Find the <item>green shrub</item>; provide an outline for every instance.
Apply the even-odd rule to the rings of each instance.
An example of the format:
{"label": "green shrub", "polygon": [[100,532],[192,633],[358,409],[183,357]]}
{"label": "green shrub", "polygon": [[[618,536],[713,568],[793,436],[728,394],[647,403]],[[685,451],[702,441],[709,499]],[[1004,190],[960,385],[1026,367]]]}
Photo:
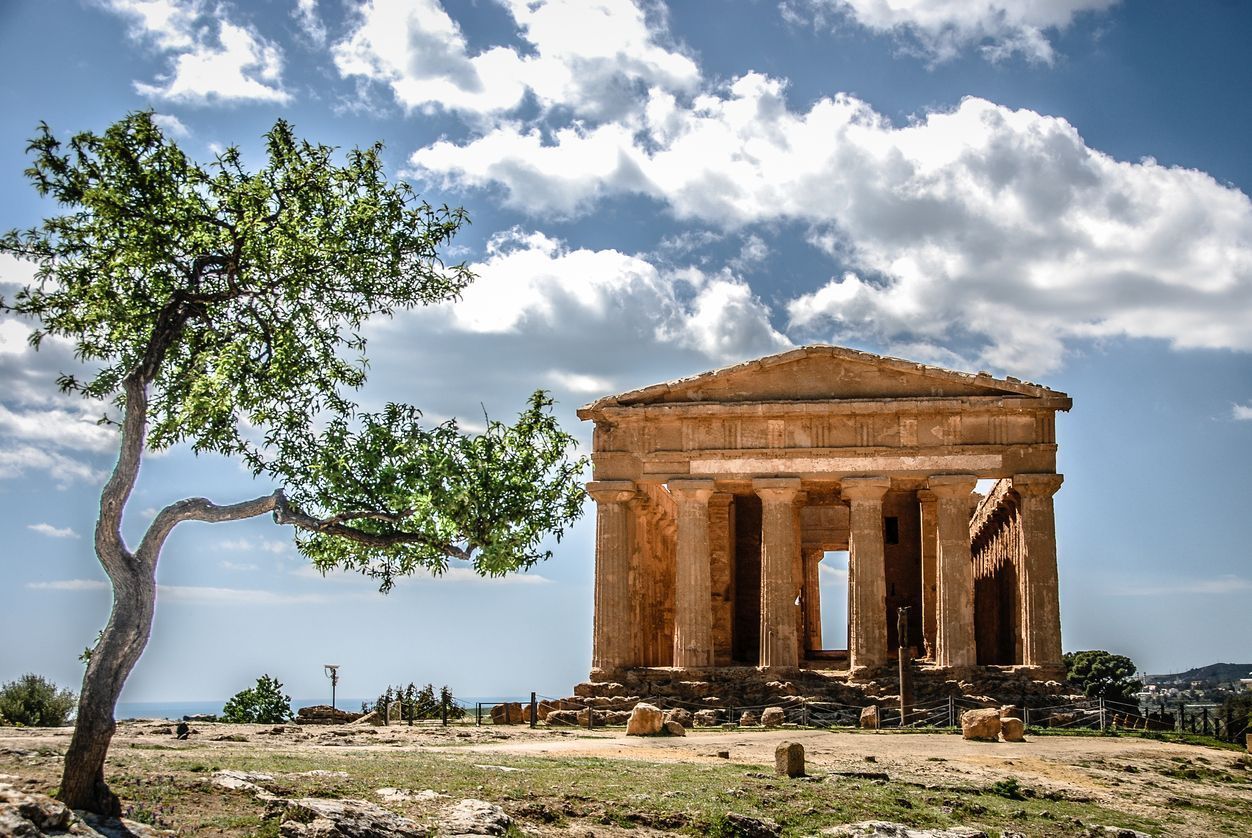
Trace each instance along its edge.
{"label": "green shrub", "polygon": [[0,686],[0,723],[25,726],[55,727],[66,724],[76,702],[76,695],[68,690],[59,690],[55,684],[39,675],[25,674],[19,680]]}
{"label": "green shrub", "polygon": [[246,689],[238,693],[227,702],[221,715],[222,721],[230,723],[279,724],[290,720],[293,715],[289,696],[282,693],[283,685],[276,679],[264,674],[257,681],[255,687]]}

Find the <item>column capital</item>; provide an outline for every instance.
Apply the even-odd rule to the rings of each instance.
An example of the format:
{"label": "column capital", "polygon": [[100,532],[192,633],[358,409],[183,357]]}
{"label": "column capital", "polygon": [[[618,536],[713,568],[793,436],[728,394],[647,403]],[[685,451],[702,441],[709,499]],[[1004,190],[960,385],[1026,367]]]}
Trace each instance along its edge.
{"label": "column capital", "polygon": [[918,490],[916,494],[919,502],[923,504],[930,504],[937,501],[938,497],[932,490],[923,488]]}
{"label": "column capital", "polygon": [[752,490],[764,500],[772,500],[784,502],[792,501],[801,490],[801,482],[799,478],[788,478],[777,477],[773,478],[757,478],[752,481]]}
{"label": "column capital", "polygon": [[847,499],[855,501],[881,501],[890,487],[890,477],[853,477],[842,480],[840,486],[842,496]]}
{"label": "column capital", "polygon": [[956,499],[968,497],[973,493],[977,482],[977,476],[969,474],[950,474],[946,475],[932,475],[927,478],[927,487],[937,497],[943,499]]}
{"label": "column capital", "polygon": [[628,501],[636,496],[636,486],[633,481],[625,480],[613,480],[609,481],[593,481],[588,483],[586,487],[587,493],[599,504],[611,503],[620,503]]}
{"label": "column capital", "polygon": [[1063,482],[1063,475],[1052,473],[1033,473],[1029,474],[1014,474],[1011,479],[1011,486],[1020,496],[1040,496],[1049,497],[1059,490]]}
{"label": "column capital", "polygon": [[671,494],[678,502],[697,502],[706,505],[716,489],[712,479],[675,479],[669,481],[667,485]]}

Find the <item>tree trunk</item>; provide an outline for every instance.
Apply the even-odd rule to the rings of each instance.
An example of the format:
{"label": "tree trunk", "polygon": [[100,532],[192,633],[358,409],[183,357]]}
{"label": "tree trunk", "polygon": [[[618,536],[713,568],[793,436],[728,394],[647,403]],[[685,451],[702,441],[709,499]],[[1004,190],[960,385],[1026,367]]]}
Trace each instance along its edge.
{"label": "tree trunk", "polygon": [[[129,566],[121,573],[111,571],[114,599],[110,620],[91,656],[83,681],[74,733],[66,753],[59,798],[71,808],[85,810],[109,817],[121,815],[121,803],[104,780],[104,763],[115,728],[114,711],[123,686],[145,648],[150,635],[155,605],[155,567],[142,568],[134,557],[126,556],[120,564]],[[114,563],[101,558],[106,567]]]}

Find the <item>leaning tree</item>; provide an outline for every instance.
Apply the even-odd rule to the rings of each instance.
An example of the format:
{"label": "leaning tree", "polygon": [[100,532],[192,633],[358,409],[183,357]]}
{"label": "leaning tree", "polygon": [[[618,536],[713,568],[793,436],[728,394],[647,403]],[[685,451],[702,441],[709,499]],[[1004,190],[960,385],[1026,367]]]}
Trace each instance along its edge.
{"label": "leaning tree", "polygon": [[[226,149],[208,166],[191,161],[144,112],[129,115],[101,133],[81,133],[62,144],[44,124],[31,143],[28,177],[41,195],[56,200],[61,212],[31,229],[0,236],[0,250],[35,264],[35,279],[0,308],[33,319],[32,345],[50,335],[69,340],[85,367],[58,379],[61,390],[112,403],[119,430],[119,458],[101,493],[94,549],[113,586],[111,616],[88,660],[73,737],[66,754],[60,796],[71,807],[113,816],[121,811],[103,773],[120,689],[148,643],[156,599],[155,569],[166,538],[181,521],[223,522],[270,514],[276,523],[294,526],[296,545],[319,569],[350,568],[377,578],[384,593],[396,578],[423,567],[439,574],[453,560],[468,561],[480,575],[503,575],[550,557],[540,542],[549,533],[559,538],[581,511],[583,461],[571,457],[573,439],[556,424],[547,395],[537,391],[513,426],[491,421],[481,434],[465,434],[451,421],[428,428],[415,407],[392,403],[376,414],[362,411],[351,396],[366,380],[363,329],[368,319],[456,298],[473,277],[465,265],[446,265],[439,254],[467,219],[462,210],[427,205],[407,184],[386,179],[378,145],[346,153],[298,139],[282,120],[266,134],[266,165],[250,172],[237,148]],[[276,491],[228,505],[190,497],[161,508],[136,545],[122,538],[121,523],[145,453],[178,445],[237,458]]]}

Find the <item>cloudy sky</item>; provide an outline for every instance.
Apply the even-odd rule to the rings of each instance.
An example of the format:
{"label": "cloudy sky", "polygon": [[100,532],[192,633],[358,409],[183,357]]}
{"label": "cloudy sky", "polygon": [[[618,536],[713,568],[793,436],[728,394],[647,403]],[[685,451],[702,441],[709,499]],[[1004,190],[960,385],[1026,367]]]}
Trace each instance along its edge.
{"label": "cloudy sky", "polygon": [[[1252,563],[1245,530],[1252,501],[1252,159],[1251,6],[1241,2],[1119,3],[1114,0],[762,0],[679,2],[652,0],[220,0],[6,0],[0,4],[0,228],[29,225],[50,212],[24,180],[25,144],[41,119],[60,133],[101,129],[131,109],[152,108],[168,134],[201,161],[235,143],[255,162],[261,134],[281,115],[307,138],[344,147],[384,140],[388,168],[433,201],[464,205],[474,220],[452,251],[480,276],[459,304],[410,313],[372,328],[369,403],[412,401],[431,418],[510,416],[536,386],[553,390],[564,422],[589,442],[572,411],[593,398],[807,343],[823,342],[1041,382],[1072,395],[1076,407],[1057,424],[1065,486],[1056,499],[1065,649],[1115,649],[1154,673],[1222,660],[1252,661]],[[123,695],[128,701],[224,698],[268,671],[299,697],[323,693],[322,663],[342,664],[341,695],[373,696],[389,681],[449,683],[457,694],[564,694],[589,668],[593,516],[588,514],[546,564],[525,575],[488,583],[458,568],[443,579],[411,578],[385,598],[359,577],[318,577],[291,548],[290,535],[267,521],[181,527],[164,552],[155,636]],[[33,670],[75,685],[80,652],[107,618],[108,589],[89,547],[94,507],[117,440],[93,421],[103,408],[58,396],[53,378],[75,362],[63,345],[27,348],[28,324],[0,317],[0,680]],[[133,538],[161,505],[191,494],[226,502],[266,491],[235,464],[177,450],[148,460],[127,518]],[[30,269],[0,262],[0,293],[10,297]],[[838,572],[826,576],[837,601]]]}

